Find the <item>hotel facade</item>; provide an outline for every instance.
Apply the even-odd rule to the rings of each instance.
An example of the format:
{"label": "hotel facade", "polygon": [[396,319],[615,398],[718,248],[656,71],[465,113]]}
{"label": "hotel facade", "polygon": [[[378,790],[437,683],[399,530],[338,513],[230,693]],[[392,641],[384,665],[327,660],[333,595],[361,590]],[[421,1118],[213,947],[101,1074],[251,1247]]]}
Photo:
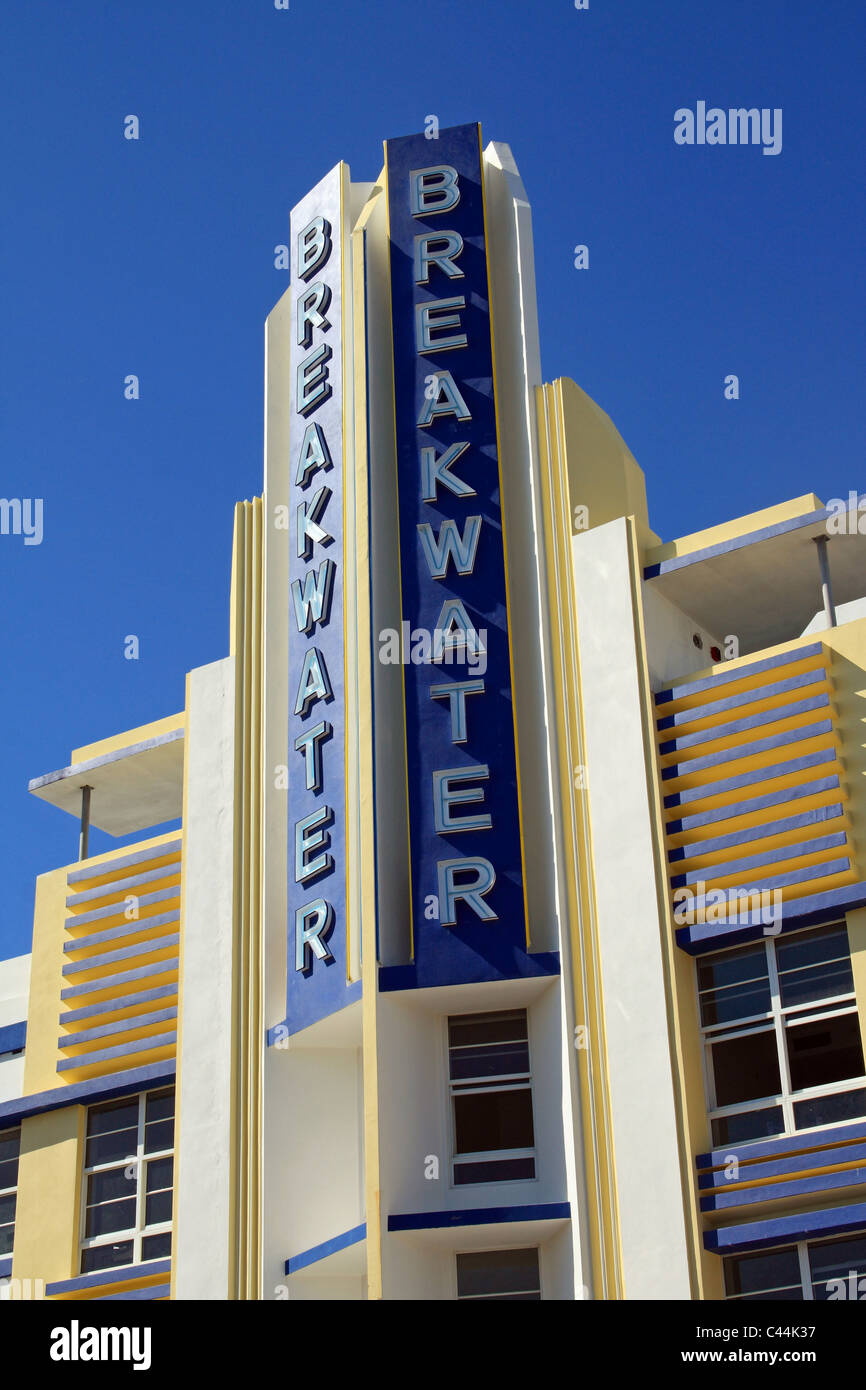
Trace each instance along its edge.
{"label": "hotel facade", "polygon": [[[470,125],[387,141],[378,181],[356,182],[341,162],[296,205],[290,221],[291,284],[266,321],[264,493],[235,507],[227,656],[188,673],[182,709],[71,752],[63,769],[33,778],[29,791],[70,815],[70,860],[37,878],[32,953],[0,964],[0,1295],[63,1300],[623,1300],[866,1298],[866,533],[858,496],[837,507],[810,495],[668,542],[652,531],[642,472],[608,416],[571,380],[541,380],[530,206],[510,150]],[[90,825],[124,841],[115,851],[90,854]]]}

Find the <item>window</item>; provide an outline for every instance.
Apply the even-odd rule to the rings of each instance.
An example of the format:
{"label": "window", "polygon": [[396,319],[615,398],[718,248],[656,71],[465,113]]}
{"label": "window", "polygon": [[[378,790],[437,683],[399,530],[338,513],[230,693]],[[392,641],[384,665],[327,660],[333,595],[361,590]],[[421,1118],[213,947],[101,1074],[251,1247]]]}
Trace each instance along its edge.
{"label": "window", "polygon": [[174,1088],[167,1088],[96,1106],[88,1109],[83,1194],[83,1221],[81,1251],[81,1273],[167,1257],[171,1251],[174,1121]]}
{"label": "window", "polygon": [[700,1015],[705,1048],[707,1084],[713,1143],[717,1145],[749,1141],[844,1122],[866,1115],[866,1074],[845,923],[835,924],[705,956],[697,964]]}
{"label": "window", "polygon": [[501,1250],[457,1254],[457,1298],[488,1301],[541,1301],[538,1248],[523,1249]]}
{"label": "window", "polygon": [[454,1016],[448,1019],[449,1069],[453,1132],[453,1181],[457,1185],[530,1179],[535,1177],[534,1137],[529,1050],[526,1009]]}
{"label": "window", "polygon": [[724,1259],[726,1298],[745,1301],[838,1301],[850,1299],[866,1300],[866,1232],[830,1240],[803,1242],[775,1249]]}
{"label": "window", "polygon": [[0,1257],[7,1257],[12,1254],[16,1211],[19,1154],[20,1150],[20,1128],[0,1132]]}

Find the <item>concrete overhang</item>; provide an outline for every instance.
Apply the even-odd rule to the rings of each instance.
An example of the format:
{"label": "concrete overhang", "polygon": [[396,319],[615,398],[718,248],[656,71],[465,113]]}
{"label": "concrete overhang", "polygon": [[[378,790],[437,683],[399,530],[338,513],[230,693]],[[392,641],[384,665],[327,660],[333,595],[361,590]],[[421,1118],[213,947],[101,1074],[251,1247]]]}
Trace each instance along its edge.
{"label": "concrete overhang", "polygon": [[181,713],[73,751],[71,765],[29,781],[29,792],[79,819],[81,812],[81,791],[84,786],[92,787],[89,824],[117,838],[182,817],[185,715]]}
{"label": "concrete overhang", "polygon": [[834,601],[837,608],[866,595],[866,501],[852,498],[845,512],[823,506],[816,497],[798,499],[810,505],[780,520],[732,534],[693,549],[685,541],[659,547],[645,554],[644,580],[719,639],[736,634],[741,656],[794,639],[805,631],[823,604],[816,538],[827,537],[827,553]]}

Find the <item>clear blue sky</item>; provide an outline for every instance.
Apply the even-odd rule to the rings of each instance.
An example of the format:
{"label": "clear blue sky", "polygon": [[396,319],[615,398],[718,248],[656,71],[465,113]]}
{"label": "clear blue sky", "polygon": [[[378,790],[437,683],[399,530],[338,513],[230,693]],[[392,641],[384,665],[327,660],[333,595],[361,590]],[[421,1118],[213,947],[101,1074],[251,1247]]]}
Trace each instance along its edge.
{"label": "clear blue sky", "polygon": [[[270,0],[6,1],[0,94],[3,170],[2,496],[45,499],[43,544],[0,535],[3,744],[0,803],[4,893],[0,957],[29,949],[35,874],[75,858],[76,822],[27,794],[28,779],[66,764],[71,748],[181,708],[186,670],[225,655],[232,505],[261,491],[263,320],[288,283],[273,264],[273,246],[287,241],[289,208],[342,157],[359,180],[378,176],[384,138],[420,130],[431,112],[446,126],[480,119],[484,138],[510,142],[533,205],[544,377],[570,374],[611,414],[647,475],[652,522],[667,539],[814,489],[826,499],[863,486],[864,9],[856,0],[594,1],[582,12],[570,0],[294,1],[282,12]],[[675,109],[707,105],[783,108],[783,150],[773,158],[756,147],[678,147],[673,138]],[[125,374],[140,375],[141,400],[123,400]],[[573,269],[574,244],[590,246],[590,270]],[[140,637],[140,661],[123,660],[123,637]],[[141,140],[123,139],[123,118],[139,115]],[[740,401],[723,399],[726,374],[740,376]],[[118,843],[94,833],[94,851]]]}

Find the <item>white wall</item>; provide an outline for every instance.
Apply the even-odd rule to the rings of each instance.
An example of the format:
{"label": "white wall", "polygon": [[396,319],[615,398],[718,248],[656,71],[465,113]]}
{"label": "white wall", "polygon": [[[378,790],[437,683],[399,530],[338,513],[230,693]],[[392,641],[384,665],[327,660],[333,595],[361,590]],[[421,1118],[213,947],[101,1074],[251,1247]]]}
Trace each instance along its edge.
{"label": "white wall", "polygon": [[[723,639],[710,633],[691,617],[658,591],[651,582],[643,581],[642,595],[650,684],[653,691],[663,689],[672,681],[713,665],[711,646],[718,646],[720,651],[724,651]],[[694,644],[693,637],[697,632],[703,644],[700,649]]]}
{"label": "white wall", "polygon": [[174,1263],[177,1299],[227,1299],[229,1290],[232,1067],[234,800],[234,701],[235,659],[231,657],[190,672],[186,754],[187,799],[184,826],[183,940],[181,962],[181,1024],[178,1055],[177,1204],[175,1216]]}
{"label": "white wall", "polygon": [[[28,1014],[31,955],[27,954],[0,961],[0,1027],[25,1021]],[[22,1094],[25,1057],[23,1053],[0,1061],[0,1102],[19,1098]]]}
{"label": "white wall", "polygon": [[627,520],[621,518],[572,538],[589,803],[591,821],[617,1189],[626,1299],[689,1299],[690,1287],[671,1054],[668,1029],[659,904],[646,767]]}

